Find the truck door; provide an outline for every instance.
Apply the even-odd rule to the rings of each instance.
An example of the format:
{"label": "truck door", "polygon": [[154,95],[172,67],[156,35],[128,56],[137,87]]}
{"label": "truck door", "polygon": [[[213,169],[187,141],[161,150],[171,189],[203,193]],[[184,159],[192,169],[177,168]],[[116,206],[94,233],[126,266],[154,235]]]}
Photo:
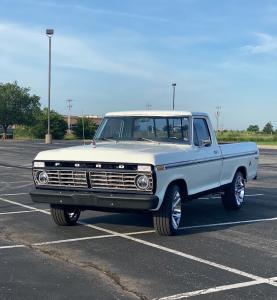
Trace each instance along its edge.
{"label": "truck door", "polygon": [[194,172],[192,182],[192,187],[193,193],[196,193],[212,189],[220,186],[220,177],[222,166],[222,156],[218,145],[216,140],[209,130],[208,122],[206,118],[202,117],[193,117],[193,143],[194,147],[195,159],[195,163],[193,168]]}

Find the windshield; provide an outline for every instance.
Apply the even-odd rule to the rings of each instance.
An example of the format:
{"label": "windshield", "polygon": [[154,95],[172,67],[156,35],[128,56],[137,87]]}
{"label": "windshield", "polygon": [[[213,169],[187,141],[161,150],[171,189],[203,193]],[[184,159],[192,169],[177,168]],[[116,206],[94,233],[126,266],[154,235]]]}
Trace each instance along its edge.
{"label": "windshield", "polygon": [[186,117],[106,117],[101,124],[95,136],[95,140],[102,140],[145,141],[181,143],[189,144],[189,119]]}

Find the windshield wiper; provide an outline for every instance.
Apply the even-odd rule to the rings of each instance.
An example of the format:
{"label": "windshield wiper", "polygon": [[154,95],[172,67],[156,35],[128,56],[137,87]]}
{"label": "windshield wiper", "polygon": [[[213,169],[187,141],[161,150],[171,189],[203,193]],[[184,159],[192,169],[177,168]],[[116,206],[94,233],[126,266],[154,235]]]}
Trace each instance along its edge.
{"label": "windshield wiper", "polygon": [[117,143],[119,141],[111,137],[109,138],[102,137],[96,140],[100,141],[98,140],[103,141],[109,141]]}
{"label": "windshield wiper", "polygon": [[160,142],[153,140],[141,137],[139,138],[137,138],[136,141],[146,141],[160,144]]}

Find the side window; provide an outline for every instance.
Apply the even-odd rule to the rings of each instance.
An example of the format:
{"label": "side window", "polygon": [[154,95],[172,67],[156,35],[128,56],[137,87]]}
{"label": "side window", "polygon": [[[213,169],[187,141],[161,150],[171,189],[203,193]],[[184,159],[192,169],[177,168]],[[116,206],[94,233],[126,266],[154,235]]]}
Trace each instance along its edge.
{"label": "side window", "polygon": [[200,146],[202,145],[202,141],[210,141],[211,143],[211,138],[206,120],[202,118],[196,118],[193,120],[194,136],[194,143],[196,146]]}

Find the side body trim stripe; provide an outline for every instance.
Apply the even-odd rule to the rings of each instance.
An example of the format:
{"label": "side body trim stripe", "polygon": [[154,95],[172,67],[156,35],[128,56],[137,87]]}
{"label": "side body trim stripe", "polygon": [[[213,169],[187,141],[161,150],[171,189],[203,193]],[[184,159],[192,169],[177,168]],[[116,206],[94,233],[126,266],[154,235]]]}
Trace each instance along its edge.
{"label": "side body trim stripe", "polygon": [[237,155],[233,155],[219,156],[213,158],[209,158],[201,160],[197,160],[183,161],[166,165],[165,164],[165,169],[179,168],[180,167],[194,165],[198,164],[207,163],[215,161],[232,159],[233,158],[244,157],[248,156],[257,155],[258,153],[257,151],[253,152],[254,151],[246,153],[245,153]]}

